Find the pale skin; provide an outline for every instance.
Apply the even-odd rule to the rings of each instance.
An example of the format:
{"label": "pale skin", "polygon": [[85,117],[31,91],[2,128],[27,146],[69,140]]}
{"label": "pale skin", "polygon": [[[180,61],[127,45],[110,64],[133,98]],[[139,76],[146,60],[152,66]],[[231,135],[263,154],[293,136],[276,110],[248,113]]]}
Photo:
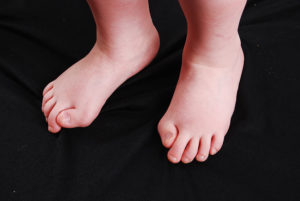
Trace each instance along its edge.
{"label": "pale skin", "polygon": [[[173,163],[190,163],[195,159],[200,162],[207,160],[208,156],[216,154],[221,148],[226,134],[228,130],[235,105],[238,87],[243,67],[244,57],[238,32],[238,25],[247,0],[180,0],[180,4],[187,20],[188,28],[187,40],[184,48],[181,71],[178,83],[169,107],[165,114],[158,124],[158,129],[163,145],[169,149],[167,157]],[[151,19],[147,0],[88,0],[97,26],[97,41],[88,55],[68,69],[56,79],[48,84],[43,92],[42,110],[48,123],[48,130],[53,133],[57,133],[63,128],[85,127],[91,124],[99,114],[106,100],[123,82],[143,69],[155,56],[159,48],[159,37]]]}

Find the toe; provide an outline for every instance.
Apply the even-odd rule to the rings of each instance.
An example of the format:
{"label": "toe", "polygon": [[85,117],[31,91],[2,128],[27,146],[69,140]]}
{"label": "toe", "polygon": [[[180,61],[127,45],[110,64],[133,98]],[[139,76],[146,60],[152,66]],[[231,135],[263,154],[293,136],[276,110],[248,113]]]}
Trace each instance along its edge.
{"label": "toe", "polygon": [[85,115],[85,114],[78,109],[74,108],[69,108],[71,109],[67,109],[59,113],[58,118],[57,116],[57,121],[60,126],[66,128],[85,127],[89,126],[93,121],[94,119],[93,117]]}
{"label": "toe", "polygon": [[51,111],[48,117],[48,130],[53,133],[56,133],[60,131],[61,130],[61,126],[58,125],[56,120],[58,113],[64,109],[62,106],[57,103],[56,104]]}
{"label": "toe", "polygon": [[49,115],[54,106],[55,106],[56,102],[55,98],[50,99],[43,107],[42,110],[46,118],[48,118]]}
{"label": "toe", "polygon": [[221,148],[223,144],[224,138],[225,135],[219,134],[215,134],[212,138],[211,146],[210,150],[210,154],[213,155],[215,155]]}
{"label": "toe", "polygon": [[181,134],[179,133],[174,143],[168,153],[168,159],[173,163],[177,163],[181,160],[182,156],[183,153],[186,147],[188,142],[189,142],[190,138],[189,136],[182,133]]}
{"label": "toe", "polygon": [[43,96],[50,90],[53,88],[53,81],[51,82],[44,88],[43,92]]}
{"label": "toe", "polygon": [[191,139],[183,154],[182,159],[181,159],[183,163],[188,163],[192,162],[196,155],[198,150],[199,143],[199,139],[198,138],[194,138],[192,139]]}
{"label": "toe", "polygon": [[197,156],[196,157],[197,161],[202,162],[206,160],[208,156],[211,142],[211,136],[202,136],[200,142],[200,144]]}
{"label": "toe", "polygon": [[49,90],[43,97],[42,104],[42,109],[46,103],[52,98],[53,98],[54,92],[53,94],[53,90]]}
{"label": "toe", "polygon": [[161,120],[158,125],[158,131],[160,135],[162,143],[166,148],[170,148],[172,145],[173,144],[178,132],[176,127],[173,123],[169,122],[167,123]]}

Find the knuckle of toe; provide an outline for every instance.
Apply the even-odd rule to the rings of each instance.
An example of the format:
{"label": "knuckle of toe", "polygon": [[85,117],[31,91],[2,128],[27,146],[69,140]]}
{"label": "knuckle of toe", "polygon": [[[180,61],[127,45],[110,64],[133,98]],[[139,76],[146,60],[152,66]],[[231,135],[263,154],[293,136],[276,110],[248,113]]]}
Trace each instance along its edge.
{"label": "knuckle of toe", "polygon": [[159,123],[157,127],[158,130],[160,134],[170,133],[173,131],[169,128],[171,127],[168,127],[168,124],[163,121],[159,122]]}

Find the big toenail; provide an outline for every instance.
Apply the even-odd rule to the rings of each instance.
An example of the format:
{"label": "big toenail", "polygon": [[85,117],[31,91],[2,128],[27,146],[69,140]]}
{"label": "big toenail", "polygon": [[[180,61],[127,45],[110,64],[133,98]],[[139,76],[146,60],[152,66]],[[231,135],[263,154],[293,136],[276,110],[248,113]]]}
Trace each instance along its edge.
{"label": "big toenail", "polygon": [[70,122],[70,115],[68,113],[64,113],[63,116],[63,121],[68,122]]}
{"label": "big toenail", "polygon": [[54,129],[50,126],[48,126],[48,130],[50,131]]}
{"label": "big toenail", "polygon": [[167,141],[168,140],[171,139],[173,135],[172,134],[168,132],[165,137]]}

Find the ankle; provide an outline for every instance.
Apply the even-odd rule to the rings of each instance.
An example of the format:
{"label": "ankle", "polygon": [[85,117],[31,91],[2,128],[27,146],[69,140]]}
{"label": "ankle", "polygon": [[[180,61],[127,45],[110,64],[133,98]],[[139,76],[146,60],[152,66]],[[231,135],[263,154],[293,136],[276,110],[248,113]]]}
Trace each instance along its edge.
{"label": "ankle", "polygon": [[114,34],[107,36],[101,32],[98,31],[97,35],[97,39],[95,45],[100,51],[104,52],[114,58],[120,59],[124,56],[128,57],[130,53],[135,53],[138,51],[142,51],[149,48],[151,49],[154,45],[159,47],[160,42],[159,35],[156,29],[153,24],[151,25],[146,25],[142,27],[135,27],[139,30],[130,29],[125,32],[121,30],[117,30]]}
{"label": "ankle", "polygon": [[87,55],[88,61],[93,63],[96,67],[104,62],[115,72],[123,78],[125,73],[127,75],[124,77],[130,77],[137,73],[150,63],[156,55],[159,49],[160,43],[158,32],[154,29],[146,34],[140,36],[135,40],[131,41],[128,39],[122,43],[117,44],[117,43],[110,44],[104,40],[97,40],[94,46],[91,50],[89,54]]}
{"label": "ankle", "polygon": [[183,62],[187,62],[191,65],[219,66],[230,66],[235,59],[240,55],[241,47],[241,42],[238,33],[236,33],[228,37],[218,36],[209,39],[205,41],[197,40],[187,37],[187,41],[183,53]]}

